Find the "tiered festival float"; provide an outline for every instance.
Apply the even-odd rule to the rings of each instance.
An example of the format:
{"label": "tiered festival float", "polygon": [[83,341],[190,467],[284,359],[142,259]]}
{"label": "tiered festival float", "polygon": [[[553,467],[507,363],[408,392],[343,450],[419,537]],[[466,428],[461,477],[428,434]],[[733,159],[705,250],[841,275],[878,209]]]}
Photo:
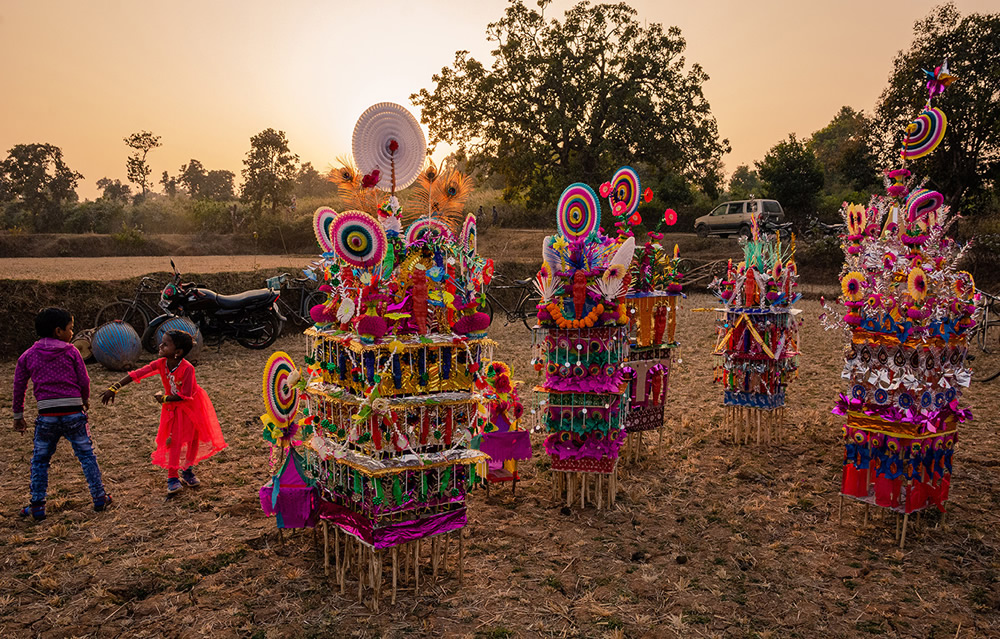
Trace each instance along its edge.
{"label": "tiered festival float", "polygon": [[956,267],[965,250],[945,234],[954,220],[941,195],[913,181],[905,162],[931,153],[943,139],[947,121],[945,114],[930,103],[953,79],[945,65],[927,73],[930,97],[924,109],[906,130],[901,153],[903,167],[886,173],[887,196],[874,196],[867,207],[846,203],[842,211],[848,230],[844,238],[845,262],[841,276],[842,302],[848,309],[842,319],[847,338],[843,377],[848,380],[847,393],[840,396],[835,413],[844,417],[843,437],[845,448],[841,496],[865,503],[865,522],[872,504],[896,513],[896,533],[902,548],[910,514],[934,507],[944,513],[949,494],[952,460],[958,425],[972,416],[959,405],[963,388],[968,386],[971,375],[966,365],[966,333],[973,325],[975,286],[972,276]]}
{"label": "tiered festival float", "polygon": [[783,246],[778,235],[763,235],[759,229],[759,216],[752,219],[750,237],[743,240],[744,260],[734,267],[730,259],[725,280],[716,280],[709,287],[723,303],[717,325],[715,380],[723,385],[725,410],[724,423],[727,434],[736,444],[765,443],[778,435],[785,418],[786,387],[796,373],[798,358],[798,310],[790,307],[800,296],[797,292],[797,269],[794,259],[794,235],[788,247]]}
{"label": "tiered festival float", "polygon": [[629,401],[624,369],[628,351],[628,315],[624,300],[627,289],[627,278],[634,251],[634,239],[614,240],[599,231],[600,204],[596,193],[588,186],[579,182],[566,188],[557,204],[557,234],[543,241],[543,266],[535,281],[541,298],[533,345],[535,367],[543,376],[542,384],[535,389],[546,397],[540,403],[540,425],[549,433],[544,446],[551,459],[555,497],[569,505],[578,498],[582,507],[589,500],[599,508],[614,505],[619,451],[625,439],[625,422]]}
{"label": "tiered festival float", "polygon": [[[485,337],[490,318],[477,310],[493,264],[477,255],[475,218],[470,215],[458,224],[470,184],[463,174],[426,165],[424,137],[416,120],[401,106],[382,102],[363,113],[354,131],[352,164],[333,171],[330,177],[354,210],[338,213],[323,207],[315,213],[316,234],[324,255],[316,270],[329,301],[311,310],[315,325],[307,331],[306,369],[296,386],[294,366],[283,353],[273,357],[268,369],[282,367],[265,379],[265,438],[275,444],[274,477],[260,492],[265,511],[277,513],[279,528],[324,523],[324,539],[333,538],[334,569],[342,591],[349,576],[357,578],[359,598],[367,585],[377,609],[385,572],[391,572],[393,601],[401,581],[419,590],[422,564],[429,560],[434,576],[451,562],[462,578],[467,492],[483,481],[480,470],[501,478],[516,478],[516,461],[531,455],[526,433],[516,430],[521,408],[506,365],[492,361],[492,342]],[[417,184],[407,206],[414,220],[405,230],[395,192],[416,180]],[[304,418],[296,421],[292,409],[297,389],[302,389]],[[473,448],[474,440],[498,456],[490,467],[488,455]]]}

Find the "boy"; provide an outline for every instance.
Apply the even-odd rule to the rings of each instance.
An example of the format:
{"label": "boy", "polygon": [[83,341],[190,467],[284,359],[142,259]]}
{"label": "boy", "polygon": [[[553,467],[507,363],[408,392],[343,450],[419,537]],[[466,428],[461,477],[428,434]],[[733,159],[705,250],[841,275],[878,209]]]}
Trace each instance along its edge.
{"label": "boy", "polygon": [[30,516],[36,521],[44,520],[49,463],[60,437],[65,437],[70,443],[82,467],[89,486],[95,511],[104,511],[113,501],[105,492],[100,471],[90,439],[86,412],[89,404],[90,380],[81,355],[72,344],[74,319],[69,312],[59,308],[46,308],[35,317],[36,332],[40,339],[19,357],[15,370],[13,392],[14,429],[21,433],[26,430],[23,410],[28,378],[33,382],[38,414],[35,424],[34,447],[30,476],[31,503],[20,512],[22,517]]}

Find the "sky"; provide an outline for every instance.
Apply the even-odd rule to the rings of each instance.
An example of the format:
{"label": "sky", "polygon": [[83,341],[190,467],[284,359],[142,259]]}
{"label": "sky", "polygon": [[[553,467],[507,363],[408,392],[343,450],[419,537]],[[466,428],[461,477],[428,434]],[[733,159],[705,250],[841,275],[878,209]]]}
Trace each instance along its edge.
{"label": "sky", "polygon": [[[408,97],[422,88],[432,88],[431,75],[451,63],[457,50],[468,50],[484,63],[490,59],[485,27],[502,16],[507,0],[174,0],[163,2],[116,0],[0,0],[0,158],[16,143],[48,143],[61,147],[68,165],[85,176],[77,190],[82,199],[100,196],[95,182],[104,177],[125,181],[126,135],[145,129],[161,136],[163,146],[148,154],[155,180],[195,157],[208,169],[241,170],[251,136],[269,127],[285,131],[292,151],[322,171],[348,152],[356,118],[371,104],[392,100],[416,112]],[[870,113],[886,83],[896,54],[911,44],[914,23],[941,2],[932,0],[698,0],[629,0],[641,20],[679,27],[687,43],[686,60],[701,64],[711,78],[703,87],[722,136],[730,141],[733,151],[724,157],[727,172],[761,158],[769,148],[793,132],[803,138],[824,127],[844,104]],[[961,14],[1000,11],[1000,0],[955,0]],[[557,0],[546,9],[547,17],[560,17],[575,1]]]}

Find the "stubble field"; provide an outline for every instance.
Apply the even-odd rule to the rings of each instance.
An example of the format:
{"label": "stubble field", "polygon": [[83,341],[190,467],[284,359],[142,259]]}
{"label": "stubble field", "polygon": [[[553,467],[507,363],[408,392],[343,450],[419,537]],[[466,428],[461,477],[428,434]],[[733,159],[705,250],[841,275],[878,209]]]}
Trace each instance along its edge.
{"label": "stubble field", "polygon": [[[621,472],[618,505],[611,510],[573,508],[568,514],[554,501],[540,434],[533,435],[535,458],[523,466],[516,497],[501,489],[471,497],[464,587],[453,577],[424,574],[419,594],[404,590],[396,604],[375,615],[358,601],[351,586],[344,597],[322,570],[322,554],[309,531],[288,535],[279,547],[274,522],[260,513],[257,490],[269,475],[268,447],[259,436],[260,372],[268,354],[228,345],[204,354],[196,373],[216,406],[230,448],[198,467],[203,486],[164,502],[165,473],[148,462],[159,414],[151,398],[157,380],[123,390],[114,407],[92,406],[90,422],[102,470],[115,503],[109,513],[93,514],[80,467],[64,441],[52,462],[48,520],[37,524],[21,521],[16,513],[26,501],[32,436],[6,431],[0,457],[0,636],[198,637],[412,637],[995,637],[1000,636],[1000,485],[996,428],[1000,411],[996,385],[974,386],[965,396],[975,413],[957,448],[947,528],[933,512],[912,523],[903,552],[893,541],[894,519],[874,517],[863,527],[861,506],[846,507],[843,524],[836,518],[841,461],[840,424],[828,411],[841,386],[841,334],[818,327],[819,303],[803,302],[801,374],[789,391],[789,424],[779,442],[769,448],[737,447],[721,441],[721,393],[711,383],[714,314],[693,310],[714,306],[709,296],[697,294],[685,301],[678,328],[682,362],[672,376],[665,445]],[[521,324],[504,327],[499,319],[490,332],[531,400],[530,336]],[[8,425],[13,362],[0,363],[2,419]],[[301,362],[305,340],[293,334],[276,344]],[[91,366],[95,394],[121,375]]]}

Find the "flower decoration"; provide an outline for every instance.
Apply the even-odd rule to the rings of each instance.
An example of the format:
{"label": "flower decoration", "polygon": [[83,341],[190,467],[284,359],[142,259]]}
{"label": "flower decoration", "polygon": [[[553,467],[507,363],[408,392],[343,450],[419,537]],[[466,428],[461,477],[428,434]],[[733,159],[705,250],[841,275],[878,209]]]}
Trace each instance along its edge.
{"label": "flower decoration", "polygon": [[653,198],[653,191],[647,187],[643,193],[643,200],[647,203],[651,202]]}
{"label": "flower decoration", "polygon": [[607,197],[610,195],[612,188],[611,182],[605,182],[600,186],[599,191],[601,197]]}
{"label": "flower decoration", "polygon": [[664,222],[669,226],[674,225],[677,221],[677,214],[675,210],[668,208],[664,213]]}
{"label": "flower decoration", "polygon": [[911,270],[907,278],[907,290],[910,296],[918,303],[923,301],[927,296],[928,286],[926,273],[922,268],[916,267]]}
{"label": "flower decoration", "polygon": [[853,271],[846,274],[841,281],[841,288],[844,299],[850,302],[860,302],[864,296],[864,287],[866,280],[865,276],[861,272]]}
{"label": "flower decoration", "polygon": [[967,301],[971,301],[975,295],[975,282],[972,274],[966,271],[959,271],[954,284],[955,294],[961,299]]}

